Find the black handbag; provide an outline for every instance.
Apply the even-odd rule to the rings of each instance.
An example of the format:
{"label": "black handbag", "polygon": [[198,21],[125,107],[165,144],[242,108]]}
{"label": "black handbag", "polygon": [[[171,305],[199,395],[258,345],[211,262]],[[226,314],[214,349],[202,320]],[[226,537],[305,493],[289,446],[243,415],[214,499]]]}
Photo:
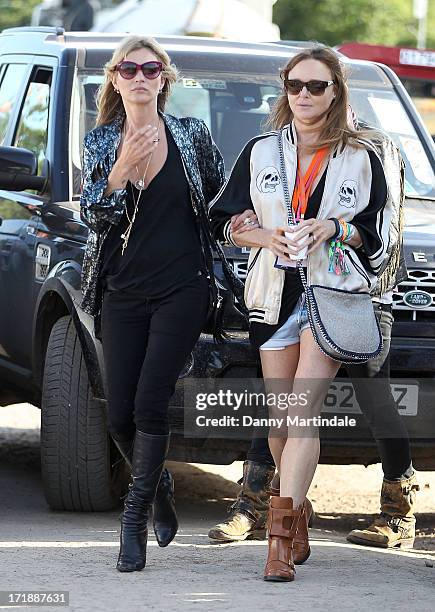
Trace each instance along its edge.
{"label": "black handbag", "polygon": [[[353,291],[347,291],[314,284],[308,285],[302,262],[298,260],[297,265],[306,296],[307,310],[311,331],[320,350],[326,355],[336,361],[348,364],[363,363],[377,356],[382,351],[383,343],[380,327],[374,311],[370,294]],[[283,143],[283,130],[278,133],[278,141],[280,160],[280,170],[289,225],[295,224],[284,160]],[[344,313],[342,317],[336,317],[339,312]]]}
{"label": "black handbag", "polygon": [[[216,341],[220,344],[229,338],[223,327],[223,319],[226,299],[231,299],[229,295],[233,295],[236,299],[235,304],[241,315],[248,321],[249,319],[249,312],[245,304],[244,297],[244,284],[236,275],[226,257],[222,247],[213,235],[209,218],[204,207],[200,205],[198,208],[198,218],[200,229],[200,237],[203,249],[207,262],[209,289],[210,296],[209,309],[206,320],[202,331],[213,335]],[[214,262],[213,253],[216,252],[219,258],[222,271],[224,275],[228,288],[224,287],[214,273]]]}

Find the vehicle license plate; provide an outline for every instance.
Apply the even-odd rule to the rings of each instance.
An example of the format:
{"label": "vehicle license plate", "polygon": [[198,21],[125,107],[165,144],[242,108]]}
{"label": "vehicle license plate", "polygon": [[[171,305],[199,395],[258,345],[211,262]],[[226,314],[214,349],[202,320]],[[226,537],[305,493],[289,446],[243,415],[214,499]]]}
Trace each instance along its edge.
{"label": "vehicle license plate", "polygon": [[[357,414],[362,412],[357,401],[353,387],[350,381],[334,381],[330,387],[324,403],[322,413],[336,413]],[[418,405],[418,385],[396,383],[392,382],[391,385],[392,394],[398,406],[399,413],[404,416],[413,416],[417,415]]]}

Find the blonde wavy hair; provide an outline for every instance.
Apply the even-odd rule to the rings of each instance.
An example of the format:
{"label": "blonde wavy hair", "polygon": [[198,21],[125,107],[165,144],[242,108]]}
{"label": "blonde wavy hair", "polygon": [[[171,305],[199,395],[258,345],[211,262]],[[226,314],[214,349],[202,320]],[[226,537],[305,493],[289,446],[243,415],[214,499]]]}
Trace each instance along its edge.
{"label": "blonde wavy hair", "polygon": [[167,101],[169,97],[172,85],[178,80],[178,72],[176,67],[172,64],[169,56],[160,44],[154,39],[150,37],[144,37],[132,35],[123,39],[115,50],[110,60],[104,67],[104,81],[98,90],[96,102],[98,114],[97,115],[96,126],[111,123],[117,115],[125,116],[125,110],[121,96],[115,92],[112,82],[113,76],[116,70],[116,65],[122,61],[131,52],[144,48],[150,50],[157,58],[163,64],[162,75],[165,79],[164,85],[162,90],[159,94],[157,104],[158,111],[163,112]]}
{"label": "blonde wavy hair", "polygon": [[[344,67],[341,63],[338,55],[330,48],[316,43],[313,47],[305,49],[293,57],[281,71],[280,76],[283,82],[287,78],[289,73],[296,65],[305,60],[313,59],[321,62],[330,70],[336,94],[329,107],[323,115],[325,121],[320,133],[319,140],[311,149],[315,150],[326,146],[332,149],[341,144],[348,144],[358,147],[362,146],[356,140],[362,138],[377,142],[381,138],[381,134],[374,129],[357,130],[350,125],[348,116],[349,102],[348,89],[344,72]],[[282,93],[274,104],[267,122],[267,127],[278,131],[293,120],[293,113],[289,105],[287,93],[283,87]]]}

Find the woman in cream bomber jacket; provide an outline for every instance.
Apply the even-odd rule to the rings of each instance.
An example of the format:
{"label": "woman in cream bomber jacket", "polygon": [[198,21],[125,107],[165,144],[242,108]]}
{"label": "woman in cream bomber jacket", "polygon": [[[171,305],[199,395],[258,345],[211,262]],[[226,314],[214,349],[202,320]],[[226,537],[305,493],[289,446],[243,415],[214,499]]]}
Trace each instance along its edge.
{"label": "woman in cream bomber jacket", "polygon": [[[292,261],[301,249],[300,239],[303,235],[308,249],[303,261],[309,283],[347,291],[370,293],[391,257],[399,238],[399,212],[403,197],[403,165],[398,151],[387,137],[369,130],[356,131],[349,121],[348,93],[339,57],[327,47],[312,47],[291,58],[281,73],[284,87],[272,110],[271,125],[281,132],[269,132],[253,139],[246,145],[235,164],[228,181],[211,204],[209,212],[214,235],[219,240],[251,248],[245,287],[245,302],[249,310],[251,343],[259,350],[268,397],[291,393],[298,401],[278,410],[276,404],[270,408],[269,445],[280,476],[280,492],[271,497],[268,521],[268,554],[263,579],[270,581],[292,581],[295,577],[294,564],[306,561],[310,554],[307,524],[309,510],[306,495],[316,469],[320,451],[318,420],[330,382],[336,375],[340,364],[322,353],[314,340],[308,319],[304,287]],[[293,207],[293,217],[300,220],[297,239],[288,223],[287,205]],[[344,301],[336,313],[337,324],[350,323]],[[282,160],[287,174],[290,202],[286,202],[283,181]],[[296,425],[299,418],[309,424],[308,431]],[[278,133],[283,143],[282,155],[278,144]]]}

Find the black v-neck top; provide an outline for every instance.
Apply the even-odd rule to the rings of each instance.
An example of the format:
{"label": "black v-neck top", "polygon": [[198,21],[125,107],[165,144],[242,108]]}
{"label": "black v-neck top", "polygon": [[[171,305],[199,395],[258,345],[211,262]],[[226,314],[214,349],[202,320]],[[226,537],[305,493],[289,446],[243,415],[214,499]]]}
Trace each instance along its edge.
{"label": "black v-neck top", "polygon": [[[137,213],[124,254],[121,255],[122,240],[121,236],[128,228],[128,220],[125,212],[118,225],[112,227],[105,243],[102,270],[103,285],[108,285],[111,290],[130,291],[140,293],[145,297],[162,297],[195,278],[200,270],[205,271],[196,219],[192,207],[189,188],[178,149],[169,130],[165,127],[168,146],[167,158],[162,168],[141,194]],[[132,218],[134,207],[133,193],[136,201],[140,192],[129,182],[127,186],[127,199],[126,204],[129,216]]]}

